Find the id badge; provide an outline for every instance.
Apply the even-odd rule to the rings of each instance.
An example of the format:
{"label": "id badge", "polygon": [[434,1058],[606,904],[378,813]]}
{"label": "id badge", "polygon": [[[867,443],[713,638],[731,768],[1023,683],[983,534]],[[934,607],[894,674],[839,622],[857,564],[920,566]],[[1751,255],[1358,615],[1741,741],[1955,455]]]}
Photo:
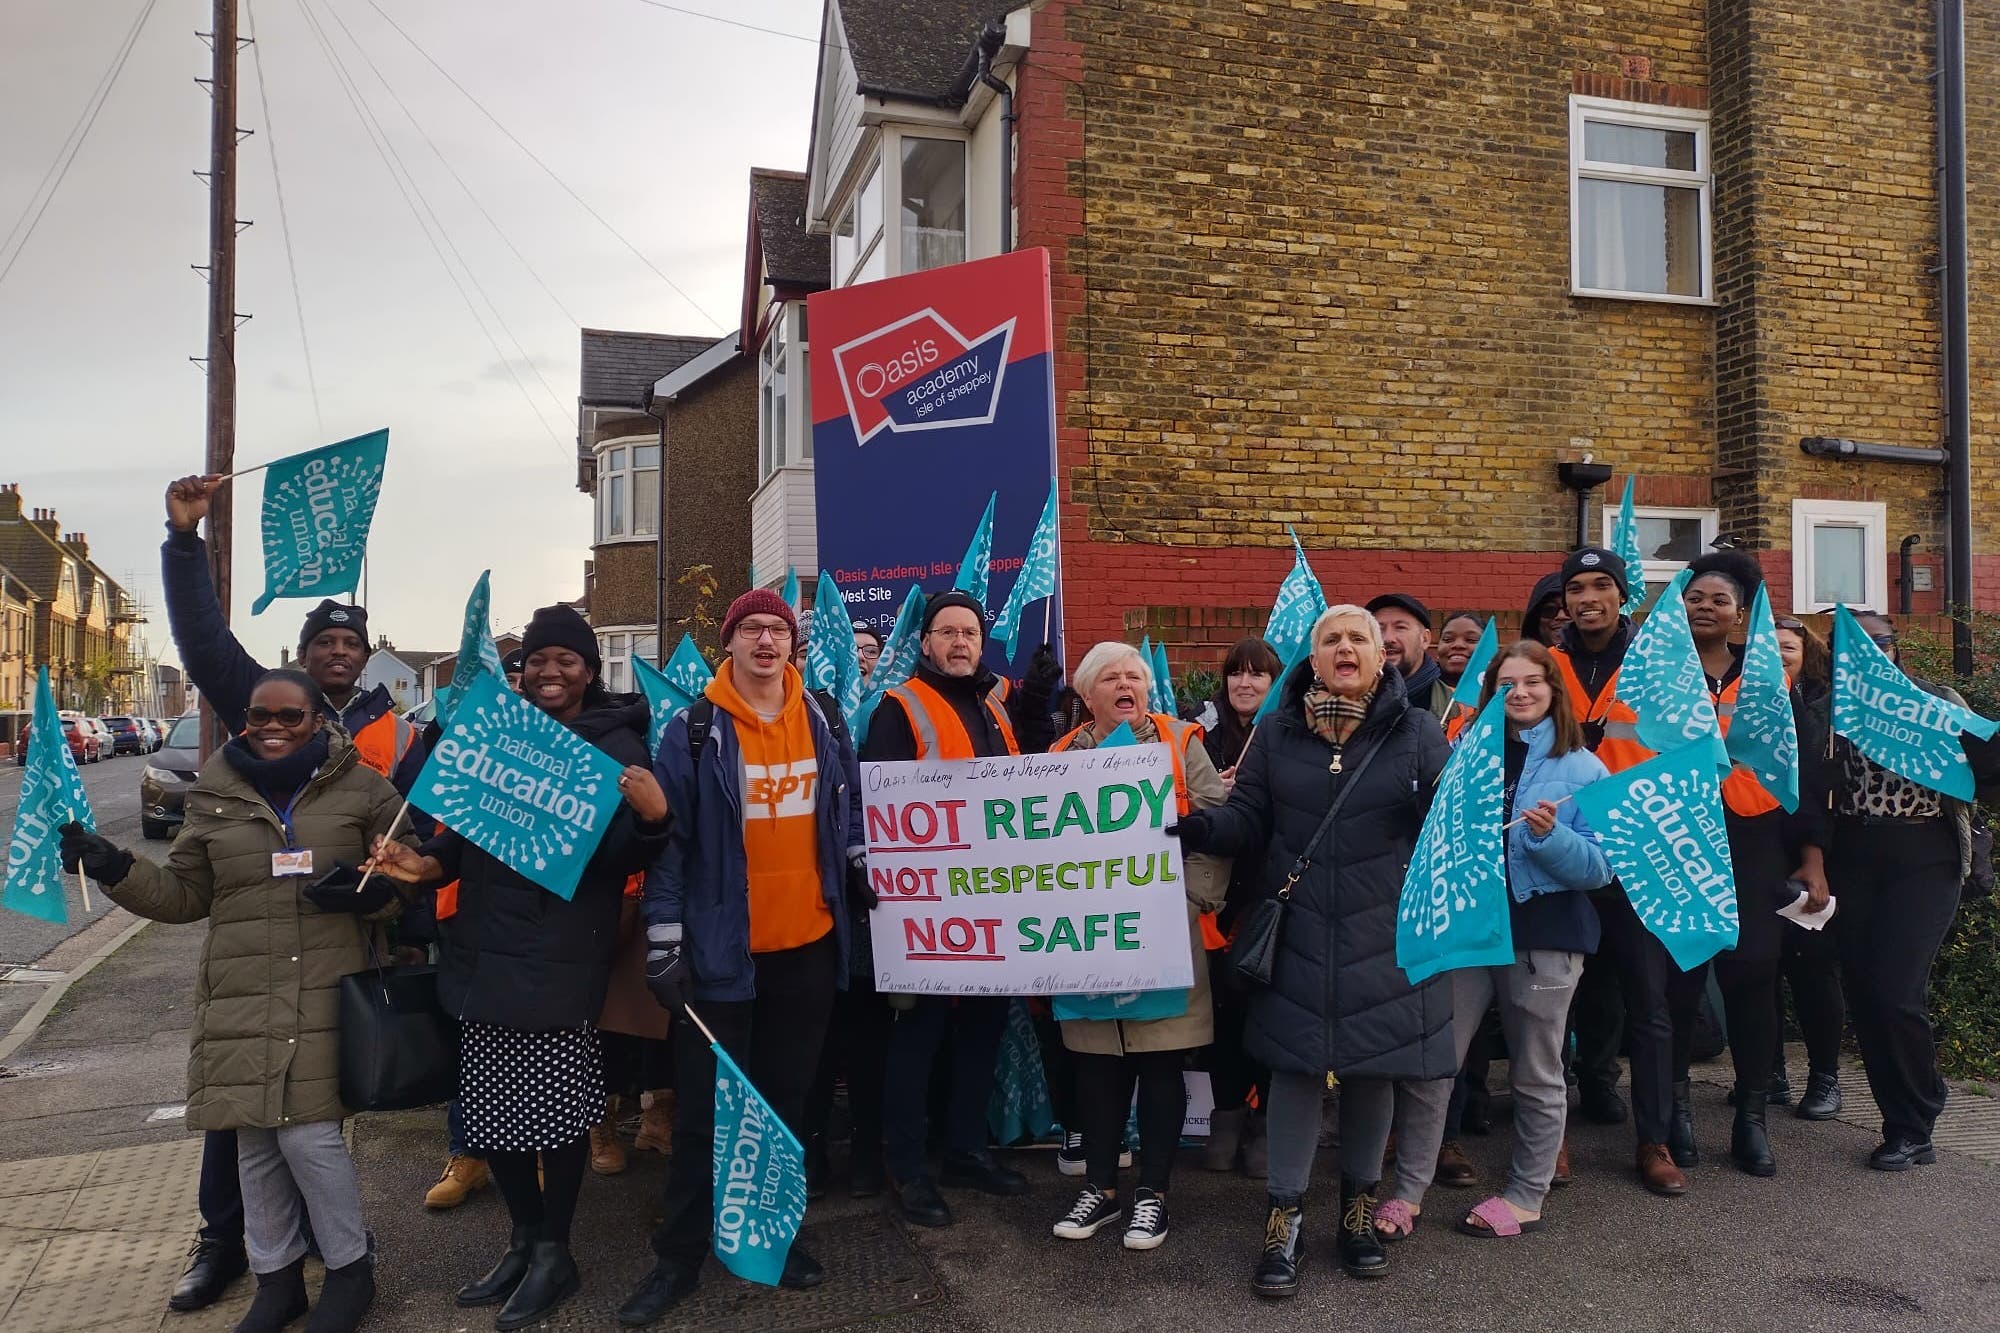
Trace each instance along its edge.
{"label": "id badge", "polygon": [[277,877],[294,877],[309,876],[313,874],[313,854],[310,849],[277,851],[272,854],[272,876]]}

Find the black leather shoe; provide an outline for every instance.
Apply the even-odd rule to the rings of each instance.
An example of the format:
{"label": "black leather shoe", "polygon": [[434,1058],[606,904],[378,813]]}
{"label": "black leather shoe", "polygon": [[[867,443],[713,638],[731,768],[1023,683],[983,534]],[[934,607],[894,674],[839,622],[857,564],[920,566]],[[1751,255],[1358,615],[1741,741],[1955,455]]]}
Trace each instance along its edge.
{"label": "black leather shoe", "polygon": [[950,1208],[928,1176],[920,1176],[908,1182],[899,1184],[895,1191],[895,1199],[899,1213],[912,1224],[929,1228],[943,1228],[951,1226],[954,1220]]}
{"label": "black leather shoe", "polygon": [[190,1248],[187,1265],[168,1301],[169,1309],[178,1312],[190,1312],[205,1308],[219,1300],[229,1286],[248,1269],[247,1253],[239,1238],[234,1244],[200,1236]]}
{"label": "black leather shoe", "polygon": [[528,1268],[530,1250],[538,1234],[534,1226],[515,1226],[511,1232],[508,1248],[492,1268],[482,1277],[461,1287],[456,1294],[456,1305],[466,1308],[485,1306],[505,1301],[519,1285]]}
{"label": "black leather shoe", "polygon": [[324,1280],[303,1333],[356,1333],[376,1298],[375,1261],[371,1253],[342,1267],[326,1270]]}
{"label": "black leather shoe", "polygon": [[1342,1269],[1351,1277],[1370,1278],[1386,1275],[1389,1266],[1388,1257],[1374,1226],[1375,1182],[1360,1182],[1343,1175],[1341,1183],[1341,1219],[1337,1250]]}
{"label": "black leather shoe", "polygon": [[1614,1086],[1582,1081],[1579,1086],[1579,1110],[1586,1119],[1596,1124],[1607,1125],[1623,1124],[1628,1113],[1626,1102]]}
{"label": "black leather shoe", "polygon": [[795,1241],[788,1251],[779,1284],[783,1288],[794,1290],[807,1290],[823,1284],[827,1279],[826,1271],[806,1250]]}
{"label": "black leather shoe", "polygon": [[1936,1152],[1933,1144],[1928,1140],[1919,1141],[1898,1136],[1887,1140],[1871,1153],[1868,1164],[1873,1169],[1890,1172],[1906,1171],[1915,1166],[1933,1164],[1936,1160]]}
{"label": "black leather shoe", "polygon": [[1689,1080],[1681,1080],[1673,1083],[1673,1107],[1669,1122],[1667,1145],[1674,1164],[1684,1169],[1699,1166],[1699,1153],[1696,1141],[1691,1102],[1691,1089]]}
{"label": "black leather shoe", "polygon": [[616,1313],[618,1322],[625,1327],[645,1327],[661,1319],[695,1290],[699,1280],[699,1268],[686,1268],[666,1260],[656,1260],[653,1267]]}
{"label": "black leather shoe", "polygon": [[303,1274],[305,1261],[302,1257],[283,1269],[257,1275],[257,1292],[245,1315],[235,1326],[235,1333],[279,1333],[307,1312],[309,1304]]}
{"label": "black leather shoe", "polygon": [[1787,1072],[1781,1067],[1773,1074],[1767,1096],[1767,1104],[1771,1106],[1790,1107],[1793,1103],[1791,1088]]}
{"label": "black leather shoe", "polygon": [[885,1171],[879,1148],[871,1149],[855,1148],[850,1166],[850,1196],[857,1199],[873,1198],[882,1194],[885,1187]]}
{"label": "black leather shoe", "polygon": [[1252,1279],[1252,1290],[1261,1297],[1272,1298],[1290,1297],[1297,1292],[1302,1264],[1302,1211],[1298,1206],[1273,1206],[1268,1215],[1264,1248]]}
{"label": "black leather shoe", "polygon": [[536,1240],[530,1249],[527,1270],[496,1318],[494,1327],[505,1332],[540,1322],[580,1289],[580,1274],[566,1244],[551,1240]]}
{"label": "black leather shoe", "polygon": [[940,1174],[940,1184],[951,1187],[973,1189],[995,1196],[1019,1196],[1029,1192],[1029,1182],[1024,1175],[1000,1164],[990,1151],[983,1150],[975,1153],[950,1153],[944,1160]]}
{"label": "black leather shoe", "polygon": [[1834,1119],[1842,1109],[1842,1096],[1837,1073],[1812,1072],[1809,1076],[1804,1094],[1799,1101],[1795,1113],[1799,1118],[1811,1121],[1824,1121]]}
{"label": "black leather shoe", "polygon": [[1771,1150],[1766,1129],[1767,1093],[1760,1089],[1739,1087],[1730,1148],[1732,1161],[1742,1171],[1756,1177],[1774,1177],[1777,1168]]}

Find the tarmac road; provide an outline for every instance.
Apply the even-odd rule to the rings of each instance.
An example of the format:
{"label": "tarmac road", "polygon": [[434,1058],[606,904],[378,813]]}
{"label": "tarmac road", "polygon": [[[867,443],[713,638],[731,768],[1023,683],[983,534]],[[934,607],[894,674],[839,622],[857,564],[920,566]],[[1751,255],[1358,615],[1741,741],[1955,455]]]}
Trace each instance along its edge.
{"label": "tarmac road", "polygon": [[[145,844],[140,834],[138,787],[148,756],[124,755],[83,766],[80,771],[101,834],[137,853],[162,857],[166,843]],[[113,907],[102,894],[92,892],[90,910],[84,911],[80,889],[73,880],[69,883],[68,924],[50,923],[10,911],[0,912],[0,974],[8,965],[31,964]],[[0,828],[12,832],[24,770],[9,760],[0,763]]]}

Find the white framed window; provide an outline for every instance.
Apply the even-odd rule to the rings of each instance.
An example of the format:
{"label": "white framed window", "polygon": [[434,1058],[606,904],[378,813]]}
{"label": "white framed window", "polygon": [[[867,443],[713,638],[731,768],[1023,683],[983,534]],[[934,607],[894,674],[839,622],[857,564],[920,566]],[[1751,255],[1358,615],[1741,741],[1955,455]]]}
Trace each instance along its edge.
{"label": "white framed window", "polygon": [[657,663],[657,634],[650,628],[629,628],[600,630],[598,635],[602,665],[602,680],[607,690],[616,693],[628,693],[637,689],[631,665],[634,656]]}
{"label": "white framed window", "polygon": [[1793,609],[1795,613],[1821,612],[1839,604],[1885,612],[1888,602],[1886,505],[1876,502],[1799,499],[1793,501],[1792,520],[1793,578]]}
{"label": "white framed window", "polygon": [[1579,96],[1570,98],[1571,284],[1572,295],[1687,303],[1713,303],[1710,128],[1708,112]]}
{"label": "white framed window", "polygon": [[658,533],[660,462],[658,438],[638,435],[605,441],[595,448],[597,466],[595,544],[634,540],[652,540]]}
{"label": "white framed window", "polygon": [[[1709,549],[1719,530],[1719,513],[1717,509],[1651,506],[1635,506],[1634,514],[1640,548],[1643,554],[1643,578],[1648,585],[1659,586],[1668,583],[1693,559]],[[1602,516],[1604,545],[1610,547],[1617,518],[1617,507],[1606,504]]]}
{"label": "white framed window", "polygon": [[786,302],[773,313],[759,356],[759,485],[781,467],[812,462],[811,425],[808,410],[809,348],[806,337],[806,302]]}
{"label": "white framed window", "polygon": [[946,128],[926,126],[920,130],[885,126],[859,182],[834,215],[831,239],[831,283],[838,288],[963,262],[970,254],[969,220],[974,199],[970,180],[968,139]]}
{"label": "white framed window", "polygon": [[967,145],[963,140],[903,134],[899,136],[899,274],[907,274],[963,262],[967,255]]}
{"label": "white framed window", "polygon": [[860,184],[839,215],[832,233],[833,286],[845,286],[872,281],[888,276],[885,238],[885,166],[879,155],[865,170]]}

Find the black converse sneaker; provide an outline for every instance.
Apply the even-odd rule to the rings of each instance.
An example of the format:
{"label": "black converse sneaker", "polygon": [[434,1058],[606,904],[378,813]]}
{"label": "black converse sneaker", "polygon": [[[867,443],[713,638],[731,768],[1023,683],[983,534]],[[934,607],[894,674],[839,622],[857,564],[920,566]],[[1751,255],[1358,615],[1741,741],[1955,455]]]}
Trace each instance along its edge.
{"label": "black converse sneaker", "polygon": [[1062,1144],[1057,1153],[1057,1164],[1060,1173],[1067,1176],[1080,1176],[1085,1173],[1086,1163],[1081,1132],[1065,1131]]}
{"label": "black converse sneaker", "polygon": [[1119,1204],[1095,1186],[1086,1186],[1069,1212],[1054,1225],[1053,1234],[1059,1238],[1078,1240],[1089,1239],[1104,1227],[1118,1223],[1123,1217],[1123,1211]]}
{"label": "black converse sneaker", "polygon": [[1164,1200],[1157,1192],[1145,1187],[1140,1187],[1134,1192],[1130,1218],[1123,1236],[1123,1247],[1130,1250],[1150,1250],[1162,1244],[1168,1235],[1168,1223]]}

